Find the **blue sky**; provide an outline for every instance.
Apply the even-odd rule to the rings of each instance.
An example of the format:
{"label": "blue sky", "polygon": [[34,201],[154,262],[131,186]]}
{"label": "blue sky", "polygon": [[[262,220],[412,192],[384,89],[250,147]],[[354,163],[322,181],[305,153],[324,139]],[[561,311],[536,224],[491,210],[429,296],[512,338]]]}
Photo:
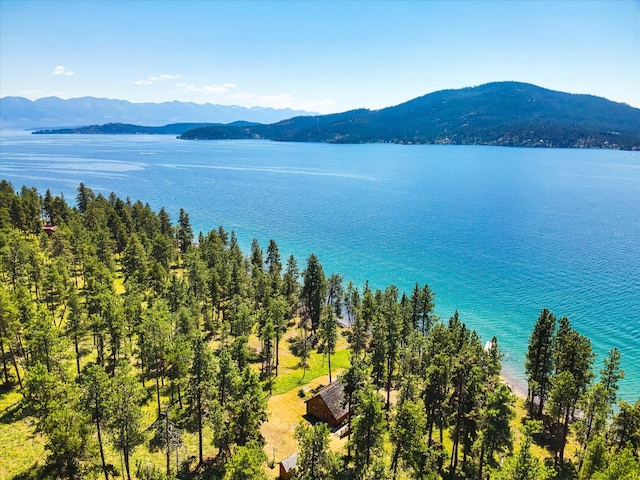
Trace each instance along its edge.
{"label": "blue sky", "polygon": [[576,1],[322,1],[144,1],[0,0],[0,96],[22,96],[32,99],[55,95],[64,98],[88,96],[124,99],[134,102],[190,101],[200,103],[303,109],[325,113],[363,107],[374,109],[394,105],[437,90],[477,85],[493,81],[517,80],[572,93],[587,93],[640,107],[640,0]]}

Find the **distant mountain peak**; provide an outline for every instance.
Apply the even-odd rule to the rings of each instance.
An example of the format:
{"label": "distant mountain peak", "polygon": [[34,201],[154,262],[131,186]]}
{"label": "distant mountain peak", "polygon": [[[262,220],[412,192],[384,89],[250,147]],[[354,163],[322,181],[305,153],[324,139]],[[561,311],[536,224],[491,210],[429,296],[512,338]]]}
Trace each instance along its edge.
{"label": "distant mountain peak", "polygon": [[74,127],[99,124],[114,123],[161,126],[173,123],[217,123],[226,124],[238,121],[261,123],[272,123],[295,116],[316,114],[311,112],[263,107],[246,107],[174,101],[158,103],[134,103],[124,100],[92,97],[88,96],[69,99],[62,99],[58,97],[44,97],[33,101],[22,97],[8,97],[0,98],[0,127],[6,129],[34,129],[64,127]]}

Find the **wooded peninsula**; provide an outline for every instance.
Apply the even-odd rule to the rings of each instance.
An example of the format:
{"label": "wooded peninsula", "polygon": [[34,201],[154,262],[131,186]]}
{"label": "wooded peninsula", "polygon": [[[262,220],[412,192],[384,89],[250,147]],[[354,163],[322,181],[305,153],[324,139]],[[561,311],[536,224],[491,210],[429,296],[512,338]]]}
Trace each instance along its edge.
{"label": "wooded peninsula", "polygon": [[63,197],[24,186],[17,192],[7,180],[0,180],[0,353],[2,364],[0,395],[0,478],[31,479],[276,479],[580,479],[640,479],[640,399],[633,404],[617,399],[618,382],[624,375],[616,347],[597,366],[590,340],[578,332],[567,317],[558,318],[546,308],[534,319],[525,364],[528,386],[526,398],[518,398],[502,376],[499,338],[483,341],[457,313],[444,320],[435,315],[435,293],[425,284],[402,293],[393,284],[382,290],[346,282],[339,274],[326,274],[318,257],[312,252],[301,266],[295,257],[282,258],[275,239],[264,248],[255,239],[248,254],[241,250],[235,232],[220,227],[195,236],[187,212],[181,209],[175,224],[163,207],[157,212],[141,201],[97,194],[81,182],[73,206]]}

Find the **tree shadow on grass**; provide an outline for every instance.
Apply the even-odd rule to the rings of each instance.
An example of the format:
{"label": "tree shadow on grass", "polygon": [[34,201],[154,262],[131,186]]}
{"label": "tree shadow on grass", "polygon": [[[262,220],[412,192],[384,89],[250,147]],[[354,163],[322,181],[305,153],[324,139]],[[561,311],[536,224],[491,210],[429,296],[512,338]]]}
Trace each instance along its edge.
{"label": "tree shadow on grass", "polygon": [[9,407],[0,414],[0,424],[11,424],[17,421],[23,420],[30,416],[30,413],[27,408],[25,408],[21,401],[19,401]]}

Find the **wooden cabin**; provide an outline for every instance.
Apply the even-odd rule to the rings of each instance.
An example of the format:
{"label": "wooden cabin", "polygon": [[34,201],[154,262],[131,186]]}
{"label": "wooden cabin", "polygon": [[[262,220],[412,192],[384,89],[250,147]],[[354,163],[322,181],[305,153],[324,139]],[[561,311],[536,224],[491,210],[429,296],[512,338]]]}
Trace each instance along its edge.
{"label": "wooden cabin", "polygon": [[297,465],[298,454],[296,453],[282,460],[279,464],[279,478],[283,480],[290,480]]}
{"label": "wooden cabin", "polygon": [[330,427],[335,428],[344,422],[348,415],[348,409],[344,401],[344,387],[340,381],[335,381],[320,390],[312,397],[305,402],[306,406],[307,414],[311,415],[316,418],[327,423]]}
{"label": "wooden cabin", "polygon": [[56,231],[56,226],[49,224],[47,224],[43,226],[43,230],[50,238]]}

